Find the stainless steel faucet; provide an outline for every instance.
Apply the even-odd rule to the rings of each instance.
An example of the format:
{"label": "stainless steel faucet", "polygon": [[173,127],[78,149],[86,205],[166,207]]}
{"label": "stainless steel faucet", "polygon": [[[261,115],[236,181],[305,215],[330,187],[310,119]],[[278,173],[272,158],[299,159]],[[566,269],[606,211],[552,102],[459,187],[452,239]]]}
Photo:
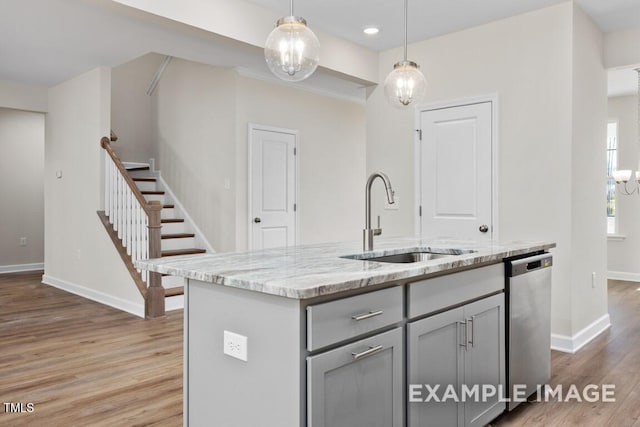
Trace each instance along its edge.
{"label": "stainless steel faucet", "polygon": [[369,177],[366,184],[365,197],[365,228],[363,231],[363,250],[373,250],[373,237],[381,234],[382,230],[380,227],[380,215],[378,218],[377,228],[373,229],[371,227],[371,188],[373,183],[376,178],[381,178],[384,184],[389,205],[394,203],[394,193],[389,179],[386,174],[379,172],[374,172]]}

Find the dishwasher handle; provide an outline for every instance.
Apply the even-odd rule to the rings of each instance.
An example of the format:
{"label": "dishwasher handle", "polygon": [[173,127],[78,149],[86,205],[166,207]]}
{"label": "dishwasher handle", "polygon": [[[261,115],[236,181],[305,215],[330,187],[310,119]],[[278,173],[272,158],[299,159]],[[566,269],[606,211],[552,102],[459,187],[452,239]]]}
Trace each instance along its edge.
{"label": "dishwasher handle", "polygon": [[550,267],[553,266],[552,255],[548,253],[538,255],[514,260],[507,262],[507,277],[513,277]]}

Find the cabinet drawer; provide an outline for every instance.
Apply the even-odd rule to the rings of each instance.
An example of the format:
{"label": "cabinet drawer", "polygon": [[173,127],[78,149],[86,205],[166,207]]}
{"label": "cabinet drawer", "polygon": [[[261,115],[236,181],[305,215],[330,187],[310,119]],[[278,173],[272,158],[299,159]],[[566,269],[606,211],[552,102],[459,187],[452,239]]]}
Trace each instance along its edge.
{"label": "cabinet drawer", "polygon": [[394,287],[307,307],[307,350],[312,351],[328,345],[363,334],[403,320],[403,290],[401,286]]}
{"label": "cabinet drawer", "polygon": [[489,266],[415,282],[408,285],[408,317],[413,318],[427,314],[502,290],[505,286],[504,263]]}

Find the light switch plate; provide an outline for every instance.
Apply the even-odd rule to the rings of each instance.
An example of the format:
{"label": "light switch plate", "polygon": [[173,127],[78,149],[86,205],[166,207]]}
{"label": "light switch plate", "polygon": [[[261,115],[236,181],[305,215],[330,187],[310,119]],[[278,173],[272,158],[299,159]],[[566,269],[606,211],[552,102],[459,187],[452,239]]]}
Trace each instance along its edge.
{"label": "light switch plate", "polygon": [[247,344],[248,346],[248,337],[241,335],[225,330],[224,333],[224,346],[223,350],[224,354],[246,362],[248,359]]}

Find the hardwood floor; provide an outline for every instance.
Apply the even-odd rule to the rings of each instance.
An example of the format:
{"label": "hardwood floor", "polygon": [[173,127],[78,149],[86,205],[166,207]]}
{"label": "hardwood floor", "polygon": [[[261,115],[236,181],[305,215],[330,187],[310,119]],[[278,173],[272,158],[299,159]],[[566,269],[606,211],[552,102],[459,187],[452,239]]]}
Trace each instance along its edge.
{"label": "hardwood floor", "polygon": [[[42,272],[37,273],[0,275],[0,406],[0,426],[182,426],[182,311],[169,312],[166,317],[147,321],[40,283]],[[33,403],[33,412],[5,413],[4,403]]]}
{"label": "hardwood floor", "polygon": [[[41,273],[0,274],[0,403],[34,403],[34,412],[8,413],[0,405],[0,426],[182,426],[182,311],[169,312],[166,317],[147,321],[40,283]],[[574,355],[552,352],[552,386],[558,385],[615,384],[616,403],[529,403],[520,405],[514,412],[504,415],[492,424],[499,426],[640,426],[640,283],[609,281],[609,305],[613,326]]]}

